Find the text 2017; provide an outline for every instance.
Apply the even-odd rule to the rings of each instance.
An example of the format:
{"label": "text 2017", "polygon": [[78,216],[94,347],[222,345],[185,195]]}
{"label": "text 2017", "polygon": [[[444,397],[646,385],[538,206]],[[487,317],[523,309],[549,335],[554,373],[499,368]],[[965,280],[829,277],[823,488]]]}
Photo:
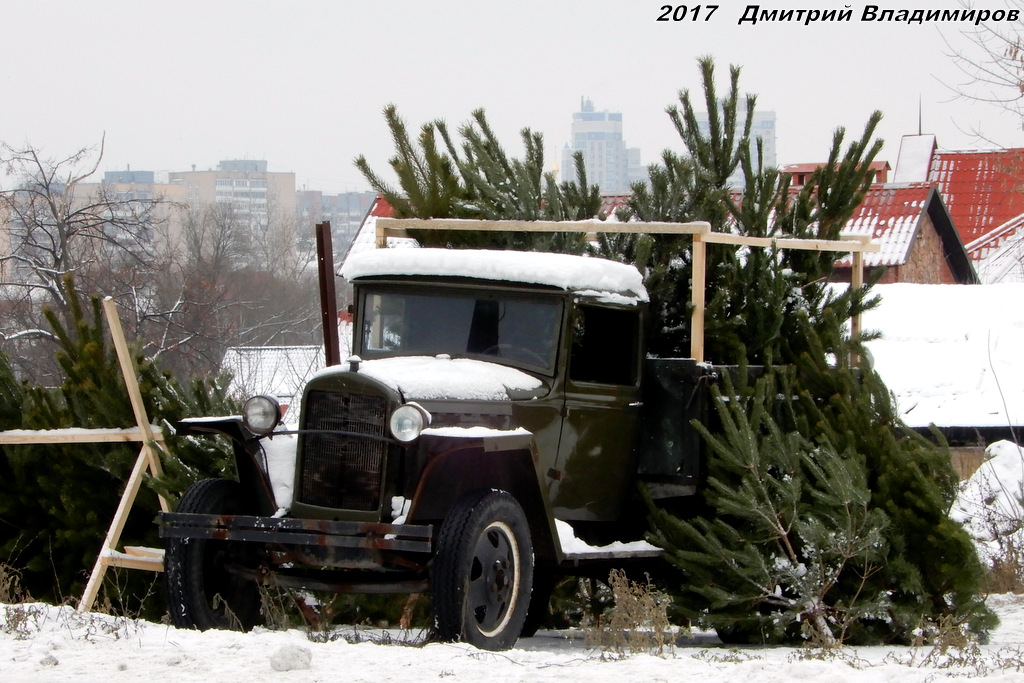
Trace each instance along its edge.
{"label": "text 2017", "polygon": [[671,21],[678,22],[686,20],[688,18],[692,21],[697,21],[702,18],[705,21],[709,21],[711,17],[720,5],[698,5],[694,6],[678,5],[663,5],[660,9],[660,13],[657,18],[657,21]]}

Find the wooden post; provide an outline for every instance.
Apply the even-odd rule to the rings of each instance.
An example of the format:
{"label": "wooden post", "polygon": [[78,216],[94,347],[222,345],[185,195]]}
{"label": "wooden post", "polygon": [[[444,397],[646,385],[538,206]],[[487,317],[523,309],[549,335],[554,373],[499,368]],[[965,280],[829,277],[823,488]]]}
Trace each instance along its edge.
{"label": "wooden post", "polygon": [[[862,287],[864,283],[864,252],[852,252],[851,277],[851,288],[858,289]],[[851,326],[851,338],[855,338],[860,335],[862,328],[862,312],[857,312],[852,317],[850,322]],[[850,361],[851,365],[857,365],[860,359],[858,354],[851,354]]]}
{"label": "wooden post", "polygon": [[[864,281],[864,252],[853,252],[852,257],[851,280],[851,289],[857,289],[863,287]],[[851,320],[851,336],[855,336],[861,333],[862,328],[861,313],[856,313]]]}
{"label": "wooden post", "polygon": [[691,298],[693,309],[691,317],[691,356],[699,363],[704,361],[704,325],[705,303],[706,255],[706,243],[701,234],[694,234],[692,244],[692,265]]}
{"label": "wooden post", "polygon": [[335,279],[332,239],[330,229],[330,222],[323,222],[316,225],[316,236],[318,263],[318,274],[320,290],[320,302],[325,354],[325,366],[334,366],[340,363],[340,346],[338,328],[339,323]]}

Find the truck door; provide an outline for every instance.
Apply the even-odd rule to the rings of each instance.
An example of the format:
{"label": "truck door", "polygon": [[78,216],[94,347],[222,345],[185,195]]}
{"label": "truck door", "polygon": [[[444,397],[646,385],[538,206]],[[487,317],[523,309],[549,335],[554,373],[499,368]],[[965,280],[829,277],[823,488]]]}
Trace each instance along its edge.
{"label": "truck door", "polygon": [[635,473],[640,403],[640,364],[642,352],[640,313],[636,307],[617,307],[583,302],[577,305],[572,314],[571,342],[565,383],[563,416],[556,468],[557,490],[553,498],[556,517],[567,520],[607,521],[617,519],[623,499],[631,494]]}

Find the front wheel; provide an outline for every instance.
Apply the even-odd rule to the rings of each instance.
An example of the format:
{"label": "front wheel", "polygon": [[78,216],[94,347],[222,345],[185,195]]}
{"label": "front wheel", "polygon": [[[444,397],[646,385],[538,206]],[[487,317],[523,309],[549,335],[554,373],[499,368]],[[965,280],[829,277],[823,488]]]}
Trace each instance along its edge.
{"label": "front wheel", "polygon": [[469,493],[456,501],[440,529],[431,575],[437,635],[443,641],[464,641],[482,649],[503,650],[513,647],[523,627],[531,597],[533,577],[533,548],[525,514],[516,499],[506,492],[489,490]]}
{"label": "front wheel", "polygon": [[[261,600],[258,584],[231,571],[232,566],[255,567],[256,561],[253,544],[192,538],[169,538],[166,545],[164,563],[170,621],[176,627],[203,630],[214,628],[249,631],[259,621]],[[222,479],[207,479],[194,484],[183,495],[177,507],[177,512],[202,514],[242,514],[241,487],[237,481]]]}

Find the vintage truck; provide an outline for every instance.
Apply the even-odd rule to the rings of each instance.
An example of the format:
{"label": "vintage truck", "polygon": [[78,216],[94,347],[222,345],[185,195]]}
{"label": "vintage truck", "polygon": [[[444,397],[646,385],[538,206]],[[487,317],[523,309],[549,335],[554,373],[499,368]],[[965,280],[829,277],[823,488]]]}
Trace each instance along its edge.
{"label": "vintage truck", "polygon": [[[695,495],[705,476],[704,450],[690,421],[705,418],[707,386],[716,379],[716,369],[695,359],[652,359],[645,356],[644,339],[648,297],[639,272],[631,266],[595,258],[534,252],[427,249],[376,249],[349,257],[340,273],[353,285],[353,356],[316,374],[303,389],[297,427],[282,426],[279,404],[267,395],[250,398],[239,417],[184,420],[180,427],[188,434],[226,434],[234,443],[238,479],[203,480],[186,491],[174,512],[161,514],[161,534],[166,538],[165,571],[172,624],[192,628],[250,628],[260,617],[260,583],[332,592],[431,593],[438,639],[466,641],[484,649],[506,649],[538,627],[557,575],[570,572],[606,573],[613,565],[655,558],[660,551],[643,541],[647,510],[640,488],[661,504],[677,504]],[[276,501],[263,448],[288,437],[296,443],[292,501]]]}

